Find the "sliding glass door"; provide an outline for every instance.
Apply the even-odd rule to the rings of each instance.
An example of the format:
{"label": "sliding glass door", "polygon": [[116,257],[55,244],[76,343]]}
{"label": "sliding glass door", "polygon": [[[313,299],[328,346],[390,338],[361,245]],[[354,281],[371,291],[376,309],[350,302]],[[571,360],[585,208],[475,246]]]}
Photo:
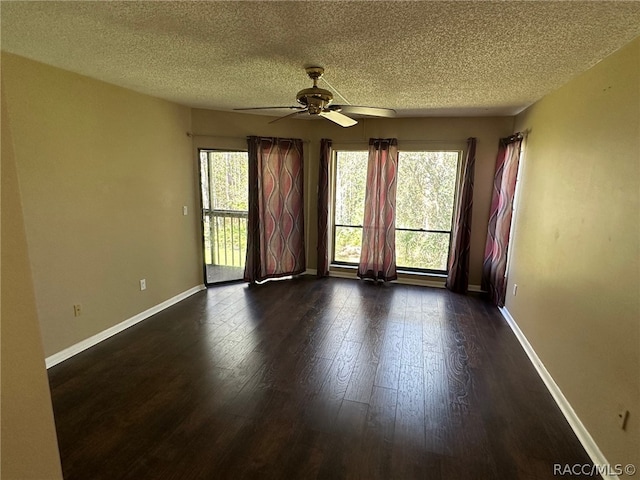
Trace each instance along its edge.
{"label": "sliding glass door", "polygon": [[204,262],[205,283],[208,285],[228,281],[241,280],[243,276],[246,256],[248,201],[248,152],[210,150],[200,149],[199,154],[202,207]]}

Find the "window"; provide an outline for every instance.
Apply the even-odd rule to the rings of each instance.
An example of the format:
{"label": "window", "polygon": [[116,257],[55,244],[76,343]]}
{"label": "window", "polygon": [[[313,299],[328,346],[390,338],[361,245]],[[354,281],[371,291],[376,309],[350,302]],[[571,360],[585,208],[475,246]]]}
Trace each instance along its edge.
{"label": "window", "polygon": [[[396,260],[399,269],[442,273],[446,272],[449,252],[457,175],[460,151],[403,151],[399,152],[396,209]],[[335,184],[334,193],[334,227],[333,264],[358,264],[360,256],[368,151],[336,151],[334,161]]]}

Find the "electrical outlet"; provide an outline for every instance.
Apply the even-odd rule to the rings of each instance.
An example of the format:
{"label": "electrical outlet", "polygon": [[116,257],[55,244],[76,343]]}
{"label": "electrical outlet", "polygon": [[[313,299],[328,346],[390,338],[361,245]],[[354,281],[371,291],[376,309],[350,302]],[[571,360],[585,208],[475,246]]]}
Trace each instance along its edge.
{"label": "electrical outlet", "polygon": [[629,411],[627,410],[623,410],[618,413],[618,423],[621,429],[625,431],[626,427],[629,415]]}
{"label": "electrical outlet", "polygon": [[183,215],[186,215],[184,216],[188,215],[188,206],[183,206]]}
{"label": "electrical outlet", "polygon": [[141,279],[140,282],[140,290],[142,291],[146,290],[146,279]]}
{"label": "electrical outlet", "polygon": [[73,304],[74,315],[75,317],[79,317],[80,316],[82,312],[82,308],[80,304],[75,304],[74,306]]}
{"label": "electrical outlet", "polygon": [[514,284],[513,289],[513,296],[516,296],[517,294],[518,285],[516,284]]}

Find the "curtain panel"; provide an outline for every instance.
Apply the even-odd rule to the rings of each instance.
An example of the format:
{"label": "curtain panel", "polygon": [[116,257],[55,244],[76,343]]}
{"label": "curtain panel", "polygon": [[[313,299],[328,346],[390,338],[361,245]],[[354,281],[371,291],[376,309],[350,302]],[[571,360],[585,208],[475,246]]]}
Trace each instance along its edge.
{"label": "curtain panel", "polygon": [[389,281],[397,279],[395,245],[395,219],[398,154],[397,138],[391,139],[370,139],[365,197],[365,207],[363,223],[361,254],[357,275],[361,278],[367,278],[384,281]]}
{"label": "curtain panel", "polygon": [[249,198],[247,244],[247,253],[244,279],[250,282],[304,273],[306,267],[305,260],[303,194],[303,140],[252,136],[248,138],[249,174]]}
{"label": "curtain panel", "polygon": [[318,196],[317,213],[318,223],[317,227],[318,231],[317,250],[317,277],[323,277],[329,275],[329,233],[330,229],[329,222],[329,171],[332,153],[332,140],[328,139],[321,139],[318,186]]}
{"label": "curtain panel", "polygon": [[447,280],[445,286],[450,290],[457,293],[467,293],[469,281],[469,271],[470,249],[474,183],[476,139],[472,137],[467,140],[467,152],[461,168],[461,175],[458,190],[459,194],[457,203],[452,235],[451,253],[449,259]]}
{"label": "curtain panel", "polygon": [[488,292],[490,299],[498,306],[504,306],[506,290],[506,284],[505,280],[508,244],[511,227],[512,212],[522,139],[522,135],[518,133],[512,136],[500,140],[496,163],[493,192],[483,266],[482,283],[482,289]]}

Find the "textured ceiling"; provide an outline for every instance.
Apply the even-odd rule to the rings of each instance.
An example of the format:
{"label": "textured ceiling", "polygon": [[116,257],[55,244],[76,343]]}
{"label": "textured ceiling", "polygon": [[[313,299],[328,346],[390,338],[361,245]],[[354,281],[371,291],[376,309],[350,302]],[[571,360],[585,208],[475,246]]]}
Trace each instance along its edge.
{"label": "textured ceiling", "polygon": [[352,104],[394,108],[403,116],[462,115],[510,115],[519,111],[587,69],[640,34],[640,2],[514,1],[465,1],[255,2],[83,2],[15,2],[1,1],[1,49],[26,57],[188,106],[224,110],[240,107],[295,104],[295,92],[311,85],[302,67],[315,63],[326,68],[325,78]]}

